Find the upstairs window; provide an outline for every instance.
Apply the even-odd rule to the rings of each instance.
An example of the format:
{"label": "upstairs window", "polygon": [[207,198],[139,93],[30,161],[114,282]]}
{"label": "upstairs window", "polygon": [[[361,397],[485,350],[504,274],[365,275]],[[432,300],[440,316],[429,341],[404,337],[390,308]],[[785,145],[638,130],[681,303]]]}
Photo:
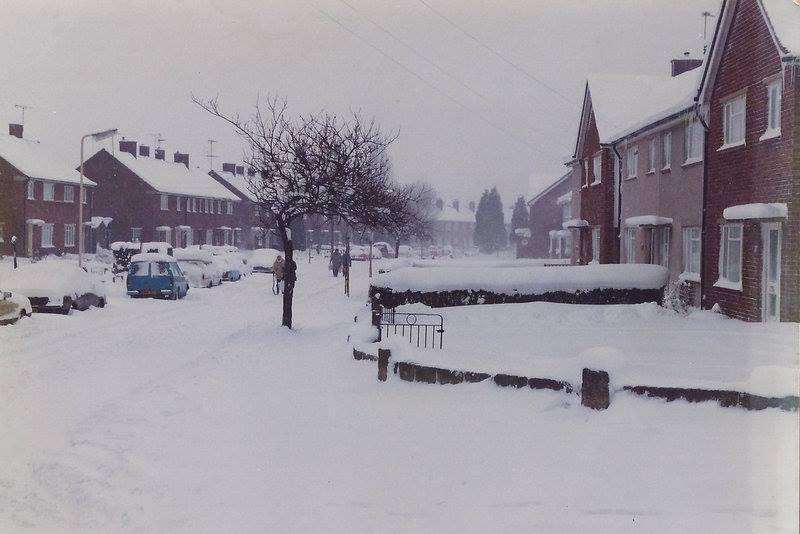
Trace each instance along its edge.
{"label": "upstairs window", "polygon": [[730,146],[734,146],[744,144],[745,140],[745,120],[746,100],[744,95],[743,95],[726,102],[723,106],[723,148]]}
{"label": "upstairs window", "polygon": [[684,143],[685,163],[694,163],[702,160],[703,132],[702,126],[700,124],[697,120],[693,119],[687,123],[684,132]]}
{"label": "upstairs window", "polygon": [[656,159],[656,139],[654,138],[649,141],[648,146],[648,173],[655,173]]}
{"label": "upstairs window", "polygon": [[53,248],[53,238],[54,224],[50,223],[51,224],[44,224],[41,228],[41,248]]}
{"label": "upstairs window", "polygon": [[63,191],[63,201],[67,203],[71,203],[74,202],[74,190],[72,186],[65,185]]}
{"label": "upstairs window", "polygon": [[638,146],[635,145],[627,149],[626,158],[627,175],[628,179],[637,177],[638,161]]}
{"label": "upstairs window", "polygon": [[54,201],[54,193],[55,187],[53,183],[49,182],[45,182],[43,186],[43,200],[48,201]]}
{"label": "upstairs window", "polygon": [[30,200],[35,200],[35,181],[31,180],[30,179],[27,183],[27,199]]}
{"label": "upstairs window", "polygon": [[80,193],[81,199],[81,203],[83,204],[87,204],[88,197],[86,189],[82,189],[80,191],[82,192]]}
{"label": "upstairs window", "polygon": [[599,263],[600,253],[600,226],[592,227],[592,236],[591,234],[592,242],[592,263]]}
{"label": "upstairs window", "polygon": [[226,204],[226,213],[229,215],[233,214],[233,206],[232,202],[228,201]]}
{"label": "upstairs window", "polygon": [[176,211],[180,212],[181,210],[182,212],[182,201],[181,197],[177,196],[176,199]]}
{"label": "upstairs window", "polygon": [[218,214],[222,214],[223,213],[222,206],[222,202],[223,201],[219,200],[217,202],[217,212]]}
{"label": "upstairs window", "polygon": [[602,179],[602,152],[599,152],[594,156],[593,161],[593,184],[601,183]]}
{"label": "upstairs window", "polygon": [[672,151],[671,132],[665,132],[662,137],[662,169],[666,170],[671,167],[671,155]]}
{"label": "upstairs window", "polygon": [[781,81],[777,80],[768,84],[767,89],[767,127],[762,139],[779,136],[781,127],[781,114],[782,86]]}
{"label": "upstairs window", "polygon": [[160,194],[160,206],[161,210],[167,210],[169,209],[168,202],[168,195],[164,194]]}

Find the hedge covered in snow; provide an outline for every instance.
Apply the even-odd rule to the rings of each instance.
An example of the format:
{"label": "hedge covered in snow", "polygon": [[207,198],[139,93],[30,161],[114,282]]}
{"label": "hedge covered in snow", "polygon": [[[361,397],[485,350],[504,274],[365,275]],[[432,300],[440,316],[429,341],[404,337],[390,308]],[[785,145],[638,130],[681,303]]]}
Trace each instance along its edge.
{"label": "hedge covered in snow", "polygon": [[639,264],[611,264],[582,266],[479,269],[459,267],[431,269],[412,267],[398,269],[376,277],[370,289],[370,298],[389,309],[403,304],[422,303],[432,307],[439,307],[480,304],[516,303],[540,301],[579,304],[631,304],[647,302],[661,302],[668,277],[667,270],[662,266]]}

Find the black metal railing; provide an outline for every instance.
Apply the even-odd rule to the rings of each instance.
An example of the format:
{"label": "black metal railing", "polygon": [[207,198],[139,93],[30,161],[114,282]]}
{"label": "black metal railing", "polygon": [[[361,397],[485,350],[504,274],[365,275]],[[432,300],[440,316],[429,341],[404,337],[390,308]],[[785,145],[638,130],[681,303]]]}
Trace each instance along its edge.
{"label": "black metal railing", "polygon": [[412,313],[396,312],[392,309],[382,310],[380,317],[380,323],[381,339],[388,339],[392,336],[406,337],[411,344],[416,343],[417,347],[428,348],[437,348],[437,339],[439,350],[443,345],[443,316],[439,314],[421,313]]}

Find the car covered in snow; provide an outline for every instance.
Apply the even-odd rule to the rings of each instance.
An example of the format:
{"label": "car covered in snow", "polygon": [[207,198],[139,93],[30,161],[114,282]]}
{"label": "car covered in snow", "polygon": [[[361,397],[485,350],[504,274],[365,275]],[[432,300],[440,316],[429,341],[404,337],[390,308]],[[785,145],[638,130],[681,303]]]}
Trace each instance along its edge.
{"label": "car covered in snow", "polygon": [[19,319],[32,315],[32,307],[30,301],[26,296],[6,290],[0,289],[0,325],[15,324]]}
{"label": "car covered in snow", "polygon": [[382,257],[387,258],[393,258],[395,255],[395,250],[393,246],[386,242],[375,242],[373,246],[376,249],[380,251]]}
{"label": "car covered in snow", "polygon": [[4,281],[5,288],[28,298],[34,312],[51,312],[67,314],[73,309],[83,311],[92,306],[103,308],[106,303],[106,294],[104,285],[97,277],[71,260],[51,259],[25,265],[10,272]]}
{"label": "car covered in snow", "polygon": [[132,256],[126,281],[128,295],[135,298],[148,297],[165,298],[176,300],[185,296],[188,292],[189,282],[177,262],[172,256],[156,253],[143,253]]}
{"label": "car covered in snow", "polygon": [[404,258],[412,257],[414,254],[414,250],[412,246],[408,245],[400,245],[398,248],[400,258],[401,257],[406,257]]}
{"label": "car covered in snow", "polygon": [[248,262],[251,268],[253,273],[273,273],[273,265],[276,259],[279,255],[283,256],[283,252],[273,249],[257,249],[252,251]]}
{"label": "car covered in snow", "polygon": [[186,249],[174,249],[174,257],[191,287],[200,288],[210,288],[221,284],[223,279],[223,267],[208,250],[196,248],[190,248]]}
{"label": "car covered in snow", "polygon": [[141,253],[155,253],[167,255],[173,255],[173,247],[170,243],[164,242],[143,242],[140,246]]}
{"label": "car covered in snow", "polygon": [[225,281],[238,281],[243,276],[251,274],[252,270],[248,264],[247,260],[237,247],[228,245],[224,246],[218,246],[202,245],[200,249],[210,251],[214,259],[219,265],[222,270],[222,279]]}
{"label": "car covered in snow", "polygon": [[[351,245],[350,250],[351,260],[356,261],[368,261],[370,254],[370,246],[368,245],[363,246],[359,245]],[[372,249],[372,256],[373,260],[382,258],[382,255],[380,251],[377,247],[373,246]]]}

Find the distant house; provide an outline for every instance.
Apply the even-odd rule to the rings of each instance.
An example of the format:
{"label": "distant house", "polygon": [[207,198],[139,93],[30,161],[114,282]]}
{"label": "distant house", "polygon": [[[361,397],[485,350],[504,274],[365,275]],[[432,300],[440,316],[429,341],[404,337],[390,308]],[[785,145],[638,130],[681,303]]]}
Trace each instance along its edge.
{"label": "distant house", "polygon": [[476,222],[475,215],[475,206],[472,202],[466,207],[461,207],[460,201],[456,199],[446,206],[441,200],[438,203],[435,211],[432,232],[432,244],[441,247],[449,246],[455,249],[466,250],[473,248],[474,227]]}
{"label": "distant house", "polygon": [[270,245],[270,235],[263,229],[269,226],[269,222],[259,206],[257,198],[253,193],[250,183],[255,177],[256,173],[254,169],[232,163],[223,163],[221,171],[211,170],[208,174],[215,180],[238,197],[240,201],[240,206],[237,212],[239,219],[234,232],[234,241],[242,248],[249,249],[266,247]]}
{"label": "distant house", "polygon": [[102,148],[85,162],[85,174],[98,184],[95,196],[95,211],[100,215],[114,218],[110,230],[112,240],[137,242],[162,241],[181,247],[197,244],[236,244],[236,230],[241,217],[241,198],[198,168],[189,166],[189,154],[175,152],[173,161],[166,161],[164,151],[156,148],[154,157],[150,157],[150,147],[137,145],[136,141],[122,140],[119,144],[119,152],[113,154]]}
{"label": "distant house", "polygon": [[702,276],[704,308],[718,305],[727,315],[750,321],[800,321],[800,143],[798,138],[800,110],[800,6],[791,0],[724,0],[699,94],[707,125],[705,209]]}
{"label": "distant house", "polygon": [[[74,169],[73,163],[61,159],[50,148],[39,142],[23,138],[23,125],[10,124],[8,136],[0,136],[0,221],[0,254],[12,254],[11,236],[17,236],[17,254],[30,257],[61,253],[78,253],[78,211],[80,174]],[[96,183],[85,178],[83,221],[85,228],[85,243],[87,250],[92,249],[93,193]],[[96,227],[101,231],[104,221],[97,221]]]}
{"label": "distant house", "polygon": [[528,201],[530,236],[521,239],[519,249],[519,257],[532,258],[569,258],[572,250],[571,231],[563,229],[562,224],[571,219],[571,208],[572,194],[570,178],[571,174],[567,173],[544,189]]}

